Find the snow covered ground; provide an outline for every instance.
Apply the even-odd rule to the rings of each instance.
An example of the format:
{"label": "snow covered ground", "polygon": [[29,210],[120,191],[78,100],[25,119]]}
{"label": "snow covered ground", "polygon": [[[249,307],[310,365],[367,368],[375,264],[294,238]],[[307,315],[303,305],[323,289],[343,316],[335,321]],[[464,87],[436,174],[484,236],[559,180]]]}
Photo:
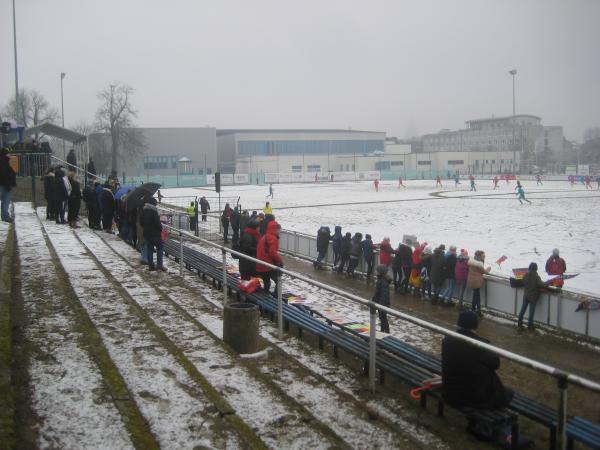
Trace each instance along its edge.
{"label": "snow covered ground", "polygon": [[[464,181],[455,189],[453,181],[445,180],[442,189],[435,189],[435,180],[404,181],[407,188],[399,188],[395,182],[382,182],[377,193],[371,182],[303,184],[274,184],[274,198],[270,199],[277,219],[284,228],[314,235],[320,225],[341,225],[344,231],[370,233],[376,243],[388,235],[396,246],[405,234],[414,235],[433,246],[443,243],[467,249],[471,255],[478,249],[484,249],[493,274],[509,276],[512,268],[525,267],[531,262],[537,262],[542,269],[553,248],[558,247],[566,261],[568,273],[580,273],[577,277],[567,281],[565,285],[567,289],[599,295],[600,291],[597,281],[600,271],[600,218],[597,213],[600,206],[600,190],[587,190],[580,184],[573,188],[565,181],[545,181],[543,186],[536,186],[536,181],[523,181],[523,187],[532,204],[520,205],[515,196],[515,184],[500,182],[499,189],[493,190],[491,180],[477,180],[477,192],[469,192],[468,181]],[[262,209],[268,193],[268,186],[224,186],[222,196],[239,196],[244,209]],[[166,197],[193,195],[215,196],[214,191],[201,188],[180,188],[161,190]],[[494,263],[503,254],[509,258],[500,266]]]}

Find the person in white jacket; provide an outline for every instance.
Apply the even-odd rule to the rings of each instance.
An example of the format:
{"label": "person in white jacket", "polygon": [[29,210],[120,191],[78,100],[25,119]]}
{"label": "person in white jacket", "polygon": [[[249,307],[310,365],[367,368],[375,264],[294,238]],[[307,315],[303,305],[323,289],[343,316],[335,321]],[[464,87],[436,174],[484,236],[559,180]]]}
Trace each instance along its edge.
{"label": "person in white jacket", "polygon": [[471,309],[481,315],[481,308],[480,304],[481,300],[480,291],[484,281],[483,275],[490,272],[491,267],[485,268],[484,264],[485,258],[485,252],[481,250],[477,250],[474,255],[474,258],[468,261],[469,270],[467,280],[467,286],[472,289],[473,294],[472,301],[472,307]]}

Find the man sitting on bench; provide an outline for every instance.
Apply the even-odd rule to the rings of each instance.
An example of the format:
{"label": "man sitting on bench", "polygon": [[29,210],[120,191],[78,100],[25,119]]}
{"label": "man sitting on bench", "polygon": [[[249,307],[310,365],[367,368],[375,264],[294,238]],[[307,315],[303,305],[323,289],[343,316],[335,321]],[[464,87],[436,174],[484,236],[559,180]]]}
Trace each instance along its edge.
{"label": "man sitting on bench", "polygon": [[[505,387],[496,373],[500,365],[500,360],[497,355],[451,337],[444,337],[442,344],[442,395],[445,402],[457,407],[466,407],[491,410],[507,407],[512,399],[514,392]],[[457,333],[484,342],[488,343],[489,341],[473,332],[478,328],[478,317],[475,312],[468,310],[460,313],[457,324],[458,328]]]}

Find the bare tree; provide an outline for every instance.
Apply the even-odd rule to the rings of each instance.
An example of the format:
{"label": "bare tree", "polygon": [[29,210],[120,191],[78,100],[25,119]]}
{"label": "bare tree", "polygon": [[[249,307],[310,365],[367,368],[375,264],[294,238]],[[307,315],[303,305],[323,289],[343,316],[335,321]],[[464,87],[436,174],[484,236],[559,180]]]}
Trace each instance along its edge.
{"label": "bare tree", "polygon": [[19,124],[28,128],[45,122],[56,123],[60,117],[58,109],[51,107],[49,103],[42,94],[34,90],[22,89],[19,92],[19,101],[17,106],[14,96],[3,109],[3,114],[16,119]]}
{"label": "bare tree", "polygon": [[115,175],[118,169],[117,165],[119,159],[129,158],[137,156],[143,153],[145,149],[145,143],[142,134],[134,128],[135,126],[134,120],[137,116],[137,112],[130,101],[134,91],[133,87],[117,82],[113,82],[98,94],[98,98],[101,103],[99,108],[96,113],[98,129],[106,133],[110,136],[111,148],[111,170]]}

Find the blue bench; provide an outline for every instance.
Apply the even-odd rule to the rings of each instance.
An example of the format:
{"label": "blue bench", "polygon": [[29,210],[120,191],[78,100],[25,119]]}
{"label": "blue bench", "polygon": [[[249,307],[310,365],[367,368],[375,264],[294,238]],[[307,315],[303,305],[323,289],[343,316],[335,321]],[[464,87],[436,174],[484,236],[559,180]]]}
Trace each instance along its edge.
{"label": "blue bench", "polygon": [[[284,303],[283,308],[283,318],[286,324],[293,323],[298,329],[301,338],[303,329],[318,337],[320,350],[324,348],[324,341],[331,343],[333,347],[334,355],[338,357],[338,349],[342,349],[364,363],[364,371],[368,373],[369,349],[368,337],[362,336],[358,338],[353,334],[334,328],[329,324],[312,316],[309,312],[302,308],[295,307]],[[404,355],[386,351],[378,353],[376,362],[380,372],[381,382],[384,383],[384,373],[392,374],[412,387],[419,387],[425,379],[431,378],[435,372],[430,368],[416,364]],[[211,277],[214,285],[222,286],[222,273],[221,262],[209,256],[188,247],[184,246],[183,251],[183,263],[187,269],[196,271],[198,275]],[[514,444],[518,441],[518,418],[514,415],[501,411],[488,411],[465,409],[456,409],[469,420],[487,424],[492,427],[510,425]],[[270,313],[272,318],[277,311],[277,300],[265,291],[259,290],[250,294],[240,293],[237,287],[238,279],[228,273],[227,278],[228,290],[244,297],[249,301],[258,305],[262,310]],[[173,257],[178,263],[180,255],[179,243],[168,239],[164,246],[165,254]],[[429,394],[438,401],[438,415],[443,415],[443,401],[438,393]],[[421,406],[426,408],[426,398],[425,394],[421,398]]]}

